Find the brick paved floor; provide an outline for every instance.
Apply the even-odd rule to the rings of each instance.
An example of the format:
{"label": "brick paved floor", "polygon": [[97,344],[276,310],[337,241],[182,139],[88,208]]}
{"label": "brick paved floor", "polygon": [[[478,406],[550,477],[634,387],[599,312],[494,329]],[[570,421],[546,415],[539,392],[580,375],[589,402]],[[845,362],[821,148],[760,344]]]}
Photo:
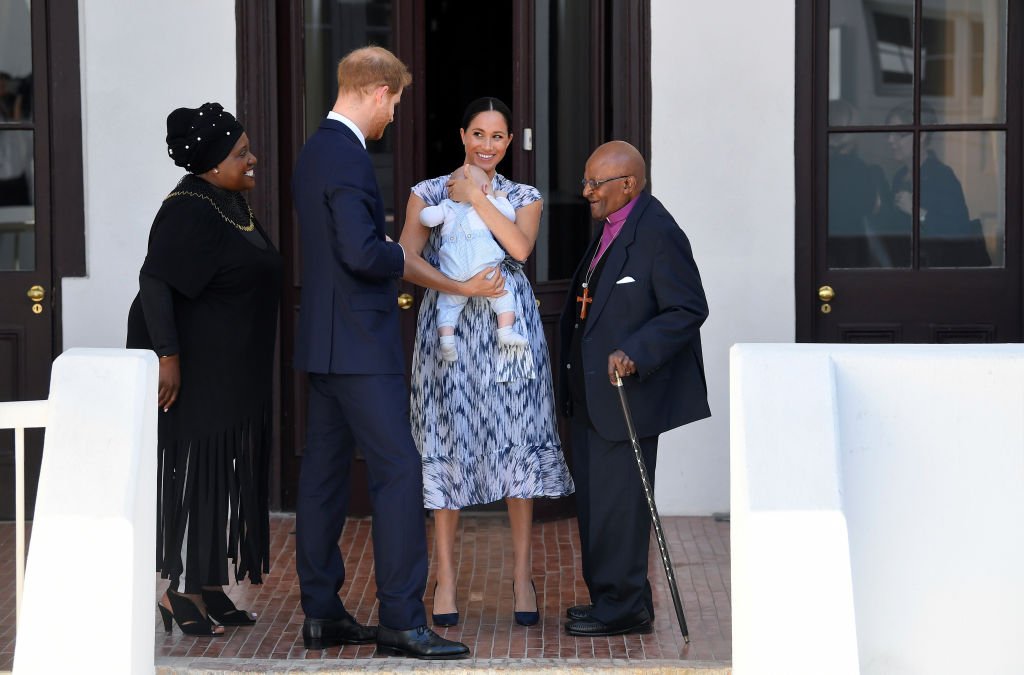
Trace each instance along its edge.
{"label": "brick paved floor", "polygon": [[[612,662],[625,669],[707,667],[726,668],[731,660],[731,619],[729,567],[729,525],[709,518],[669,517],[662,519],[691,637],[690,646],[682,642],[656,544],[652,536],[650,573],[657,616],[652,634],[597,638],[574,638],[563,633],[565,607],[588,601],[581,575],[575,519],[538,523],[534,529],[533,570],[542,622],[530,628],[517,626],[512,620],[511,553],[507,517],[494,514],[463,516],[459,540],[460,568],[458,594],[461,619],[459,627],[436,629],[441,635],[467,643],[473,649],[473,663],[493,664],[515,659],[522,663],[591,667]],[[244,670],[266,670],[274,660],[292,660],[292,667],[332,670],[362,663],[363,669],[378,670],[383,662],[410,660],[374,658],[373,645],[308,651],[302,646],[298,583],[294,570],[294,516],[283,514],[272,516],[271,572],[262,586],[233,585],[228,592],[238,606],[258,613],[261,619],[251,628],[228,628],[225,637],[217,639],[186,637],[175,627],[170,635],[165,634],[154,606],[153,622],[156,633],[156,662],[161,672],[180,672],[201,666],[204,671],[232,670],[231,664],[247,663]],[[349,577],[342,591],[346,607],[359,621],[377,623],[369,519],[350,519],[341,540]],[[14,524],[0,522],[0,670],[11,669],[14,646]],[[434,570],[432,565],[427,588],[432,588]],[[431,599],[428,591],[427,610],[429,615]]]}

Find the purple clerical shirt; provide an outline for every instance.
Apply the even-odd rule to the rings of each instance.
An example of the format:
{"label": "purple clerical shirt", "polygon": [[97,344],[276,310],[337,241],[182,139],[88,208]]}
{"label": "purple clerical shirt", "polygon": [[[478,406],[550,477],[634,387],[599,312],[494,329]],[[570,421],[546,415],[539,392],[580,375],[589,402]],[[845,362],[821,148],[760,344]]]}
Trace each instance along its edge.
{"label": "purple clerical shirt", "polygon": [[639,198],[638,195],[618,210],[608,216],[605,222],[600,243],[597,251],[592,259],[589,269],[592,270],[608,248],[621,231],[624,224]]}

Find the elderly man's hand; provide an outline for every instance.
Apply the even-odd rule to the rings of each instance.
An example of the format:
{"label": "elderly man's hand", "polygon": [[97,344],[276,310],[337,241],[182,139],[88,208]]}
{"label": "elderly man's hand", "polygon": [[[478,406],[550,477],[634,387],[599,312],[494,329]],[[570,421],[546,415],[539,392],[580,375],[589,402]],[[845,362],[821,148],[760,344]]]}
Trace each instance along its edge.
{"label": "elderly man's hand", "polygon": [[632,359],[621,350],[616,350],[609,355],[608,360],[608,374],[611,385],[616,385],[616,372],[620,377],[624,377],[636,374],[636,364]]}

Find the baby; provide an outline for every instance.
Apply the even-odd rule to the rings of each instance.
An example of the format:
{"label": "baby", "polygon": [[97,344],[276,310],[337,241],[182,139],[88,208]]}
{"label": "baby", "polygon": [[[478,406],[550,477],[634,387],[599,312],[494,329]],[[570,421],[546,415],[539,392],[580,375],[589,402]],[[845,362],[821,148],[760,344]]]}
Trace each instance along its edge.
{"label": "baby", "polygon": [[[496,241],[487,226],[470,204],[457,202],[446,198],[436,205],[424,208],[419,218],[424,226],[431,227],[441,225],[439,253],[440,270],[448,277],[463,282],[484,269],[497,266],[505,257],[505,252]],[[455,327],[468,298],[463,296],[440,293],[437,302],[437,320],[442,360],[453,362],[457,360]],[[499,344],[514,347],[523,347],[529,344],[527,339],[513,330],[515,319],[515,300],[512,294],[507,292],[500,297],[487,299],[497,317],[497,336]],[[515,222],[515,211],[505,193],[499,191],[487,197],[498,210],[511,221]],[[469,179],[482,189],[490,190],[490,182],[485,172],[478,167],[470,165],[465,169],[461,166],[452,177],[467,170]]]}

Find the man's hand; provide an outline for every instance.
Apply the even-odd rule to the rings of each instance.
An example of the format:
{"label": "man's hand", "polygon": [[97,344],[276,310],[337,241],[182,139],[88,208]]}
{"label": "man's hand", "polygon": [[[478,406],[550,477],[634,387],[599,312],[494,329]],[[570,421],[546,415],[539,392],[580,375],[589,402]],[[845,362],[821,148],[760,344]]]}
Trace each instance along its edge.
{"label": "man's hand", "polygon": [[177,399],[181,384],[179,355],[174,355],[160,357],[159,362],[158,391],[158,404],[163,411],[167,412]]}
{"label": "man's hand", "polygon": [[616,372],[620,377],[624,377],[636,374],[636,364],[632,359],[621,350],[616,350],[609,355],[608,360],[608,374],[611,385],[616,385]]}
{"label": "man's hand", "polygon": [[505,294],[504,286],[505,279],[498,267],[492,267],[483,270],[464,282],[460,284],[461,290],[461,294],[471,297],[499,297]]}

